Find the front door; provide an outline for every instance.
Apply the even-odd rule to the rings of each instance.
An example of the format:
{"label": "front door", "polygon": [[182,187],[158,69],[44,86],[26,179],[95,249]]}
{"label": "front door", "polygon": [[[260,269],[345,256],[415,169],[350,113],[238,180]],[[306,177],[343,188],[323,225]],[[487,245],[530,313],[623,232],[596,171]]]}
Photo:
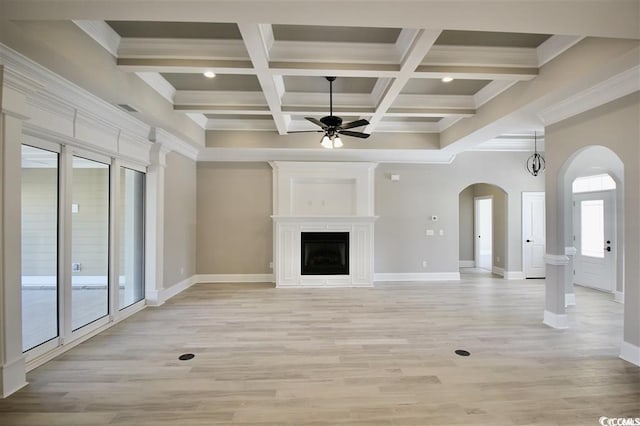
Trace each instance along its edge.
{"label": "front door", "polygon": [[577,252],[574,259],[574,283],[613,293],[615,286],[615,263],[616,259],[615,246],[616,227],[615,216],[615,190],[603,191],[574,194],[574,239]]}
{"label": "front door", "polygon": [[523,215],[523,246],[524,272],[526,278],[545,278],[545,263],[544,261],[546,240],[545,229],[545,192],[525,192],[523,195],[523,203],[522,207]]}

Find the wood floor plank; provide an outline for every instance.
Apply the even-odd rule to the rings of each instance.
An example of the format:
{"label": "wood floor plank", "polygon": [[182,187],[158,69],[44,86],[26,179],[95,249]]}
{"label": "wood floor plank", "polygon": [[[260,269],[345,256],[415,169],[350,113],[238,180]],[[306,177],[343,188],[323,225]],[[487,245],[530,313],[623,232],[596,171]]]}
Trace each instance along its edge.
{"label": "wood floor plank", "polygon": [[[463,275],[461,282],[385,283],[370,289],[276,289],[270,284],[198,284],[157,308],[148,308],[28,374],[29,386],[0,402],[1,426],[42,425],[387,425],[596,425],[600,416],[640,417],[640,369],[618,358],[622,329],[623,306],[612,301],[611,295],[577,287],[577,306],[568,308],[570,329],[553,330],[540,323],[544,302],[543,280],[505,281],[485,274]],[[176,359],[183,353],[195,353],[195,358],[187,362]],[[456,348],[471,351],[469,358],[454,355]]]}

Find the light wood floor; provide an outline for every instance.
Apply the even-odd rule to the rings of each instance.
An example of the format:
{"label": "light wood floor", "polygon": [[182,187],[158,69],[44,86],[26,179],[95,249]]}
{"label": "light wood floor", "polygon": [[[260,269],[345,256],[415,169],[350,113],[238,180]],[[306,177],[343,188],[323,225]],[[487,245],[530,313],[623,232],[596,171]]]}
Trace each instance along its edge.
{"label": "light wood floor", "polygon": [[[29,387],[0,402],[0,425],[208,425],[227,424],[266,425],[598,425],[598,417],[640,417],[640,369],[618,358],[623,306],[611,301],[611,296],[578,287],[576,307],[570,308],[570,330],[553,330],[541,324],[544,290],[542,280],[506,281],[481,274],[466,275],[461,282],[431,283],[389,283],[370,289],[275,289],[265,284],[198,284],[158,308],[149,308],[28,374]],[[192,361],[177,361],[177,356],[188,351],[197,355]],[[464,358],[453,354],[456,349],[468,349],[472,356]]]}

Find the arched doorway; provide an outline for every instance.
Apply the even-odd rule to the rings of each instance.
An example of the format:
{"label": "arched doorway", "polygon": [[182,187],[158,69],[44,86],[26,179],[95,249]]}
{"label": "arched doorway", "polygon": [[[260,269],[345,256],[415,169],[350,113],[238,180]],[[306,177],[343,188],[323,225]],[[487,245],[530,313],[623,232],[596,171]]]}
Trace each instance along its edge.
{"label": "arched doorway", "polygon": [[508,258],[508,218],[507,214],[508,196],[507,192],[496,185],[485,183],[475,183],[464,188],[459,194],[459,256],[461,268],[473,268],[478,271],[484,271],[504,276]]}
{"label": "arched doorway", "polygon": [[[576,304],[573,286],[576,281],[580,284],[590,286],[613,293],[618,301],[622,301],[624,289],[624,236],[623,227],[616,224],[624,224],[624,166],[622,160],[611,149],[601,146],[588,146],[576,152],[569,157],[561,169],[558,182],[560,186],[559,193],[563,195],[563,211],[565,253],[569,258],[569,263],[565,277],[565,306]],[[596,273],[595,270],[589,271],[595,264],[599,269],[598,274],[606,274],[606,280],[611,284],[588,285],[598,278],[585,276]],[[585,241],[582,234],[582,229],[591,231]],[[614,182],[608,182],[606,176]],[[605,259],[610,265],[604,264]]]}

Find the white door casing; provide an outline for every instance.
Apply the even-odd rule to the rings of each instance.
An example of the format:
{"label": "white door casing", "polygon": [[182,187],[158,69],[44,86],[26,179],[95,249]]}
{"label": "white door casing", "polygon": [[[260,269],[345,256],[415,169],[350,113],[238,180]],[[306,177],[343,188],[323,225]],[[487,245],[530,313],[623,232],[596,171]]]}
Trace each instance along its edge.
{"label": "white door casing", "polygon": [[545,263],[544,259],[546,246],[545,201],[545,192],[523,192],[522,198],[523,230],[522,236],[524,273],[526,278],[545,278]]}

